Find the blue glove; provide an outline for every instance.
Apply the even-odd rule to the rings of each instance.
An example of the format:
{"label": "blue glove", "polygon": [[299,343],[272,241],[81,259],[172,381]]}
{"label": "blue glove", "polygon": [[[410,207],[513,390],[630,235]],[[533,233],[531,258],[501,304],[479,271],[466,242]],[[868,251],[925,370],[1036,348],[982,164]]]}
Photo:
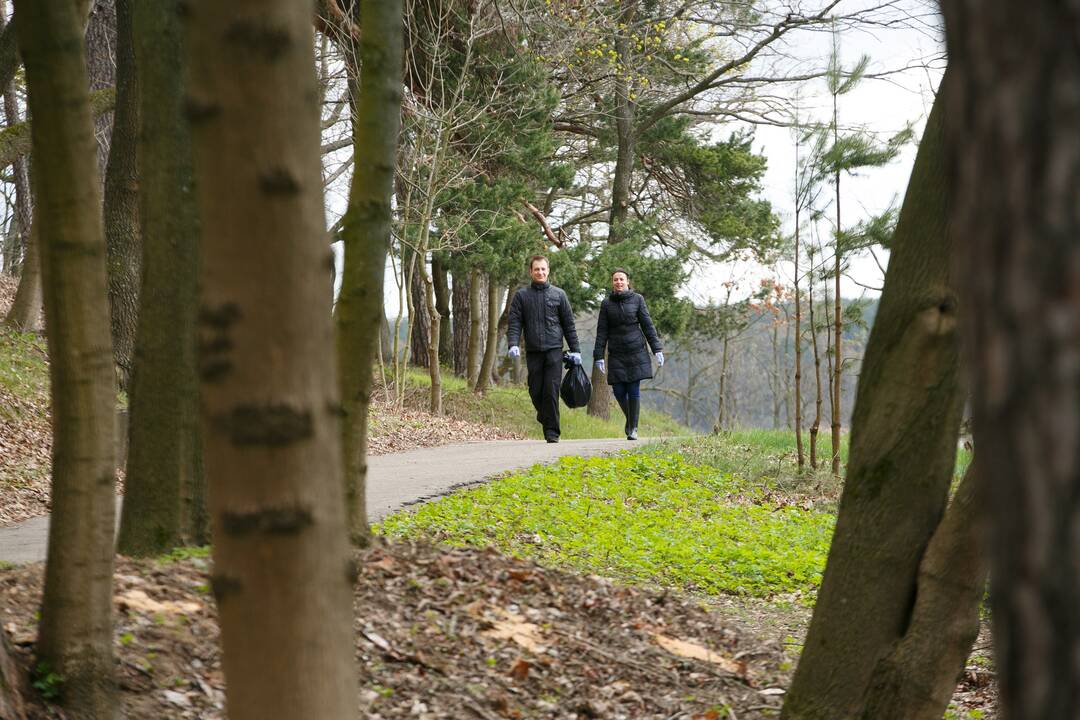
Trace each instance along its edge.
{"label": "blue glove", "polygon": [[515,345],[510,347],[508,351],[508,356],[515,359],[520,357],[520,351],[519,347]]}
{"label": "blue glove", "polygon": [[568,356],[572,362],[576,365],[580,365],[582,361],[581,360],[581,352],[569,352]]}
{"label": "blue glove", "polygon": [[596,361],[595,364],[596,368],[603,374],[606,374],[606,370],[605,361],[601,359]]}
{"label": "blue glove", "polygon": [[665,360],[663,352],[657,352],[655,355],[659,367],[663,367]]}

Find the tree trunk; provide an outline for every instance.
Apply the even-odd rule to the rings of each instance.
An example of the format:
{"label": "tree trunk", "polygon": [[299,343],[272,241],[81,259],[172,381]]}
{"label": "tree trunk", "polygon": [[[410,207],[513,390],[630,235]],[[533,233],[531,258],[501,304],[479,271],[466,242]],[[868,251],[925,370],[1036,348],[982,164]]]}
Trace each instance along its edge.
{"label": "tree trunk", "polygon": [[[206,500],[199,421],[199,390],[196,362],[196,332],[199,260],[199,226],[194,194],[191,137],[183,112],[184,96],[181,73],[183,53],[178,0],[155,4],[116,0],[122,35],[126,16],[130,12],[138,56],[139,115],[141,120],[138,154],[140,160],[139,195],[143,247],[141,305],[138,317],[130,406],[128,461],[118,549],[125,554],[140,556],[157,555],[179,545],[200,545],[208,542]],[[112,155],[117,155],[120,137],[113,140]]]}
{"label": "tree trunk", "polygon": [[211,579],[221,627],[228,716],[233,720],[344,720],[355,717],[356,689],[350,563],[344,503],[339,394],[332,322],[325,303],[330,279],[320,165],[320,128],[309,4],[278,0],[198,0],[187,3],[185,40],[189,79],[186,108],[191,122],[203,243],[199,321],[201,397],[206,472],[210,487],[214,574]]}
{"label": "tree trunk", "polygon": [[22,271],[14,300],[6,318],[5,323],[21,331],[28,332],[41,330],[43,295],[42,290],[40,241],[37,230],[32,221],[27,241],[22,267]]}
{"label": "tree trunk", "polygon": [[816,470],[818,466],[817,452],[818,448],[817,441],[820,430],[823,400],[821,373],[821,363],[818,342],[818,335],[813,300],[813,283],[811,266],[811,280],[808,290],[808,306],[814,363],[815,381],[815,415],[809,431],[810,451],[810,462],[811,468]]}
{"label": "tree trunk", "polygon": [[[794,349],[794,427],[796,440],[798,472],[801,474],[805,467],[805,456],[802,431],[802,325],[801,304],[799,276],[800,213],[796,207],[795,222],[794,251],[794,292],[795,314]],[[798,204],[798,193],[795,200]],[[796,151],[798,158],[798,144]],[[796,165],[798,169],[798,159]]]}
{"label": "tree trunk", "polygon": [[35,224],[41,245],[49,348],[53,436],[52,459],[52,509],[37,655],[64,679],[63,702],[73,717],[112,718],[117,713],[112,648],[112,569],[115,502],[114,384],[108,323],[104,238],[84,54],[82,26],[75,4],[66,0],[18,0],[19,34],[28,83],[37,206]]}
{"label": "tree trunk", "polygon": [[[15,190],[15,200],[13,220],[16,232],[11,234],[14,241],[4,269],[11,275],[15,275],[25,261],[28,248],[32,213],[32,195],[30,191],[29,168],[29,159],[21,155],[12,162],[12,173]],[[19,123],[21,119],[16,91],[13,84],[8,84],[3,93],[3,99],[6,121],[8,126]]]}
{"label": "tree trunk", "polygon": [[981,485],[972,464],[923,555],[918,575],[916,599],[909,626],[895,649],[880,661],[874,673],[862,715],[863,720],[939,720],[945,713],[979,630],[979,606],[986,588],[985,535],[986,527]]}
{"label": "tree trunk", "polygon": [[[441,367],[439,363],[437,343],[432,342],[428,344],[428,366],[430,382],[429,411],[434,415],[442,415],[442,400]],[[425,299],[430,328],[429,338],[440,338],[441,317],[437,310],[433,283],[427,275],[425,266],[421,265],[420,269],[425,288]]]}
{"label": "tree trunk", "polygon": [[[366,489],[368,426],[376,343],[386,323],[383,299],[384,270],[392,229],[392,197],[401,100],[401,83],[402,11],[401,0],[366,0],[360,5],[362,26],[371,29],[364,34],[360,49],[362,60],[353,109],[354,171],[350,188],[350,198],[342,233],[345,249],[345,260],[337,312],[337,350],[344,414],[342,425],[345,466],[345,493],[350,537],[354,545],[367,545],[370,535],[367,518]],[[388,330],[385,347],[390,348]]]}
{"label": "tree trunk", "polygon": [[[103,209],[106,238],[109,300],[114,361],[119,387],[127,392],[131,373],[137,325],[140,272],[139,183],[136,146],[139,138],[139,92],[135,62],[134,37],[132,33],[132,0],[115,0],[116,101],[105,176]],[[179,75],[180,68],[175,59],[169,71]]]}
{"label": "tree trunk", "polygon": [[728,419],[726,415],[727,393],[727,379],[729,359],[729,351],[730,337],[726,334],[723,339],[722,346],[721,368],[718,389],[718,410],[717,419],[713,428],[713,434],[718,435],[727,428]]}
{"label": "tree trunk", "polygon": [[439,362],[447,366],[451,366],[453,359],[452,337],[450,317],[450,290],[448,280],[448,272],[444,263],[436,257],[432,259],[432,279],[434,283],[435,301],[435,306],[441,317],[438,350]]}
{"label": "tree trunk", "polygon": [[[511,359],[505,356],[504,340],[508,327],[510,305],[519,285],[516,281],[512,281],[506,288],[502,309],[495,327],[495,356],[492,382],[497,383],[502,381],[503,377],[512,372],[513,364]],[[499,348],[504,348],[502,353]]]}
{"label": "tree trunk", "polygon": [[922,554],[941,520],[953,474],[963,395],[959,378],[955,299],[948,270],[950,245],[946,232],[946,177],[943,161],[941,96],[939,92],[918,151],[898,223],[878,314],[867,344],[854,411],[848,471],[829,557],[801,658],[782,713],[789,720],[857,718],[876,664],[900,641],[909,624]]}
{"label": "tree trunk", "polygon": [[971,363],[975,447],[986,483],[990,511],[991,603],[996,662],[1004,718],[1046,719],[1080,717],[1080,681],[1076,649],[1080,645],[1077,524],[1080,496],[1080,368],[1075,357],[1080,344],[1080,261],[1077,182],[1080,158],[1073,140],[1080,115],[1074,92],[1080,79],[1080,59],[1075,41],[1075,8],[1056,2],[1013,7],[1001,1],[972,6],[950,0],[944,3],[949,61],[954,72],[948,130],[956,182],[952,219],[964,306],[980,310],[963,317],[964,358]]}
{"label": "tree trunk", "polygon": [[[636,137],[635,126],[636,104],[632,98],[631,77],[629,73],[620,72],[615,75],[615,114],[617,146],[612,191],[612,203],[609,213],[609,242],[620,241],[620,227],[628,218],[632,174],[634,169]],[[638,0],[619,0],[620,11],[619,22],[621,27],[615,38],[615,51],[621,64],[632,67],[633,39],[628,28],[635,20]]]}
{"label": "tree trunk", "polygon": [[[831,469],[834,478],[840,479],[840,447],[842,368],[842,311],[841,288],[841,249],[840,236],[842,227],[841,223],[840,188],[841,173],[838,169],[835,174],[836,214],[836,247],[834,257],[834,310],[832,378],[831,385]],[[838,141],[837,95],[833,95],[833,108],[834,112],[833,123],[834,146]]]}
{"label": "tree trunk", "polygon": [[487,280],[487,314],[488,324],[484,354],[477,380],[474,389],[476,393],[484,393],[488,387],[494,366],[497,349],[498,336],[500,288],[495,277],[489,275]]}
{"label": "tree trunk", "polygon": [[[86,53],[88,78],[91,92],[116,86],[117,58],[118,45],[117,38],[117,16],[114,0],[88,0],[90,8],[89,18],[86,27]],[[105,180],[113,130],[113,113],[106,112],[94,118],[95,134],[97,145],[98,177],[103,189]]]}
{"label": "tree trunk", "polygon": [[468,344],[468,359],[466,373],[466,381],[468,385],[475,385],[479,371],[483,330],[482,329],[483,316],[481,307],[484,290],[483,275],[479,269],[475,268],[470,271],[469,289],[470,287],[469,302],[470,324]]}
{"label": "tree trunk", "polygon": [[781,374],[779,352],[779,328],[774,321],[771,339],[772,361],[771,370],[772,412],[773,429],[781,428],[780,416],[783,400],[783,385]]}
{"label": "tree trunk", "polygon": [[469,338],[471,325],[470,310],[470,275],[462,271],[452,273],[452,332],[453,354],[453,369],[456,376],[468,378]]}
{"label": "tree trunk", "polygon": [[410,311],[414,317],[410,317],[410,355],[412,364],[418,367],[427,368],[429,361],[430,327],[431,319],[427,310],[426,289],[423,279],[427,272],[422,267],[427,260],[424,256],[409,249],[406,253],[410,263],[414,263],[408,290],[410,301]]}
{"label": "tree trunk", "polygon": [[7,720],[26,720],[24,694],[24,674],[18,662],[16,654],[8,638],[6,631],[0,631],[0,718]]}

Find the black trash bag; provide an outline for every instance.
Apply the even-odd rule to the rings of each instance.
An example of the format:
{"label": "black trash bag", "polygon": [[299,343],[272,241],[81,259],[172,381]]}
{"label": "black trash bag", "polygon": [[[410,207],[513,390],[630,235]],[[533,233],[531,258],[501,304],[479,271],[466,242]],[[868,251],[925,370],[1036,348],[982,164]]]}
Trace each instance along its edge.
{"label": "black trash bag", "polygon": [[560,393],[565,404],[571,408],[579,408],[587,405],[591,395],[591,385],[589,377],[582,365],[569,359],[568,354],[564,354],[563,362],[567,370],[562,381]]}

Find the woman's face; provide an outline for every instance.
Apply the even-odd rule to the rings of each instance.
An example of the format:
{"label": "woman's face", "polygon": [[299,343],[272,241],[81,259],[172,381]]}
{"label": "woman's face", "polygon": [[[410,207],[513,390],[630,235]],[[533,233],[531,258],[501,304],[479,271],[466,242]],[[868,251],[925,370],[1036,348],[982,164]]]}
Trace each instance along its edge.
{"label": "woman's face", "polygon": [[617,272],[612,275],[612,286],[614,291],[623,291],[627,290],[629,285],[628,278],[625,273]]}

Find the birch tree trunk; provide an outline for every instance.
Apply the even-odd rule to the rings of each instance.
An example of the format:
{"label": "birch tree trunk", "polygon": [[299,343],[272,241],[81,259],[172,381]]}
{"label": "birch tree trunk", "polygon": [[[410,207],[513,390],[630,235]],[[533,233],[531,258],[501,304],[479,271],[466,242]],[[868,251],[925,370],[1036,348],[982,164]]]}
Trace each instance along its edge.
{"label": "birch tree trunk", "polygon": [[331,319],[326,307],[330,276],[320,168],[320,123],[311,31],[313,4],[286,0],[199,0],[187,3],[185,44],[190,73],[187,104],[195,151],[196,184],[203,235],[199,323],[201,388],[206,472],[209,481],[214,570],[211,580],[220,619],[228,716],[233,720],[344,720],[355,716],[357,702],[351,594],[352,578],[344,509],[339,395]]}
{"label": "birch tree trunk", "polygon": [[37,656],[64,678],[63,703],[75,718],[112,718],[116,713],[112,650],[112,567],[115,502],[114,383],[107,311],[105,247],[81,23],[75,4],[67,0],[17,0],[19,38],[28,83],[37,206],[35,224],[41,245],[49,348],[53,434],[52,463],[52,509]]}

